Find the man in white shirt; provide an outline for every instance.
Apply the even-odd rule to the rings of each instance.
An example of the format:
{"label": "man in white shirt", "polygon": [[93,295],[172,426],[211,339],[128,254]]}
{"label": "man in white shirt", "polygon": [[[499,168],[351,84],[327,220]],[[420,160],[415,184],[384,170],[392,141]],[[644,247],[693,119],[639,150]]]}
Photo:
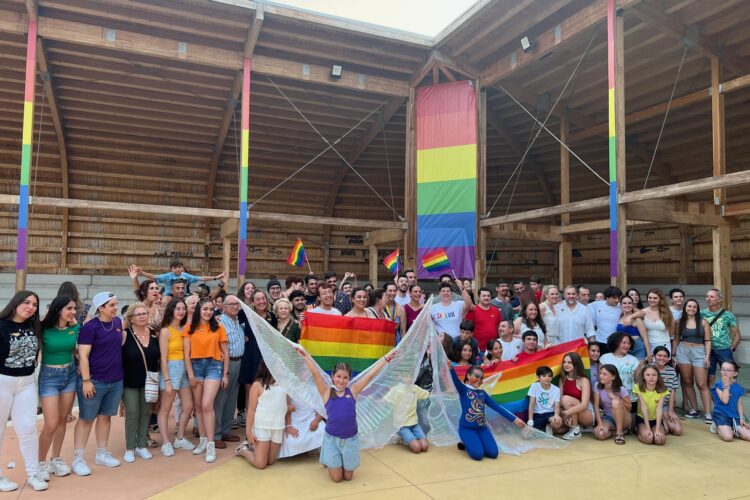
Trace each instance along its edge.
{"label": "man in white shirt", "polygon": [[591,328],[588,333],[589,341],[595,341],[600,347],[601,353],[605,354],[609,352],[607,344],[607,340],[609,336],[616,332],[616,327],[619,321],[621,314],[621,308],[619,303],[622,296],[622,292],[618,287],[610,286],[603,291],[604,300],[600,301],[596,301],[588,306]]}
{"label": "man in white shirt", "polygon": [[577,294],[576,287],[572,285],[568,285],[564,290],[564,301],[559,302],[555,305],[557,316],[557,325],[559,342],[561,343],[579,339],[586,339],[587,334],[593,329],[590,321],[588,308],[577,301]]}
{"label": "man in white shirt", "polygon": [[454,339],[460,336],[460,324],[462,319],[468,308],[466,301],[452,301],[451,282],[442,282],[439,287],[439,292],[440,302],[432,306],[430,311],[432,319],[438,332],[446,332]]}
{"label": "man in white shirt", "polygon": [[341,316],[343,314],[337,309],[333,308],[334,296],[333,287],[329,284],[324,282],[318,285],[317,289],[320,305],[309,312]]}
{"label": "man in white shirt", "polygon": [[588,306],[590,302],[590,294],[591,292],[589,288],[581,285],[577,289],[578,294],[577,297],[577,301],[583,305]]}
{"label": "man in white shirt", "polygon": [[397,293],[394,299],[397,304],[402,307],[410,302],[410,298],[407,292],[409,285],[409,281],[406,275],[403,273],[396,278]]}

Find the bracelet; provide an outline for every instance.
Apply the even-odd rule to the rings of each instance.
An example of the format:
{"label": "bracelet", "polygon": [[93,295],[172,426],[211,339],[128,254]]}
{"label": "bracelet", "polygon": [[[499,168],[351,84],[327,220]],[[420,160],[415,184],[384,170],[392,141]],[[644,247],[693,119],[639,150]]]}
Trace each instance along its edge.
{"label": "bracelet", "polygon": [[91,382],[91,381],[90,377],[89,379],[84,379],[83,378],[82,383]]}
{"label": "bracelet", "polygon": [[166,382],[170,382],[172,380],[170,379],[164,379],[165,384]]}

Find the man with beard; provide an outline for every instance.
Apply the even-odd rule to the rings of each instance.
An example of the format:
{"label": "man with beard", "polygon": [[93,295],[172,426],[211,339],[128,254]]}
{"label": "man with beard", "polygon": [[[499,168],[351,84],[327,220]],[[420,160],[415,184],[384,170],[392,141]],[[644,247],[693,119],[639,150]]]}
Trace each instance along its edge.
{"label": "man with beard", "polygon": [[407,292],[409,286],[409,282],[408,278],[404,272],[397,277],[396,282],[397,292],[394,300],[398,305],[402,307],[410,302],[410,298]]}
{"label": "man with beard", "polygon": [[496,290],[497,296],[491,300],[491,305],[500,310],[503,319],[513,320],[514,314],[512,300],[510,294],[510,287],[508,281],[504,279],[497,280]]}
{"label": "man with beard", "polygon": [[304,320],[304,316],[308,306],[305,296],[304,292],[299,290],[295,290],[290,293],[288,298],[292,304],[293,308],[292,311],[292,315],[294,319],[300,322]]}
{"label": "man with beard", "polygon": [[337,274],[333,271],[327,271],[324,275],[324,279],[327,284],[330,285],[334,294],[334,300],[333,307],[340,311],[343,316],[350,311],[352,307],[351,299],[347,294],[342,291],[337,289]]}
{"label": "man with beard", "polygon": [[306,302],[309,305],[315,306],[318,298],[318,278],[315,274],[310,274],[305,277],[306,292],[305,290],[305,294]]}
{"label": "man with beard", "polygon": [[568,285],[564,290],[564,300],[557,303],[555,306],[557,317],[558,338],[560,343],[586,338],[587,333],[593,329],[589,319],[588,308],[577,300],[576,287],[572,285]]}

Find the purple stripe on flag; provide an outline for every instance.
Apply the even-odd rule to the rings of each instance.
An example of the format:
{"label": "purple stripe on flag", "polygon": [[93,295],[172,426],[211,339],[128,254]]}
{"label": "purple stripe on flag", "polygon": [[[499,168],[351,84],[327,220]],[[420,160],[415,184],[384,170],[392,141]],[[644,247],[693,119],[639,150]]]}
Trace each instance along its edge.
{"label": "purple stripe on flag", "polygon": [[618,266],[617,243],[617,231],[610,231],[610,276],[615,278],[618,277]]}
{"label": "purple stripe on flag", "polygon": [[17,253],[16,262],[16,270],[26,270],[27,243],[27,229],[19,229],[18,232]]}
{"label": "purple stripe on flag", "polygon": [[424,269],[422,265],[422,259],[424,255],[437,249],[435,248],[418,248],[417,253],[417,276],[420,278],[437,278],[442,274],[452,274],[452,272],[458,277],[474,278],[474,266],[475,246],[459,246],[457,247],[442,247],[446,252],[448,256],[450,264],[450,269],[441,270],[432,272]]}

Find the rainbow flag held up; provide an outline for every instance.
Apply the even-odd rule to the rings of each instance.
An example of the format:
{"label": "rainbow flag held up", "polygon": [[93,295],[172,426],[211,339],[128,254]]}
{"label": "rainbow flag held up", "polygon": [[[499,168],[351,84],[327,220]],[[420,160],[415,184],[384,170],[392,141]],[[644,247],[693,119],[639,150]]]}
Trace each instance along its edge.
{"label": "rainbow flag held up", "polygon": [[[523,420],[527,421],[528,401],[527,393],[530,386],[537,381],[535,372],[538,367],[546,365],[552,369],[555,379],[552,383],[557,384],[557,379],[561,373],[562,359],[566,353],[575,352],[581,357],[585,368],[588,373],[590,366],[587,343],[583,338],[554,346],[531,355],[520,354],[517,362],[503,361],[485,370],[485,378],[502,371],[500,381],[496,383],[490,393],[493,399]],[[455,366],[456,372],[462,380],[468,367]]]}
{"label": "rainbow flag held up", "polygon": [[308,312],[303,320],[300,343],[324,371],[330,372],[337,362],[346,362],[352,367],[354,376],[366,369],[395,347],[395,324],[389,320],[339,316]]}
{"label": "rainbow flag held up", "polygon": [[287,263],[293,266],[302,267],[307,259],[304,247],[301,239],[298,238],[287,260]]}
{"label": "rainbow flag held up", "polygon": [[443,248],[440,248],[431,252],[424,254],[422,258],[422,267],[426,270],[432,272],[450,269],[450,264],[448,256],[446,252]]}
{"label": "rainbow flag held up", "polygon": [[386,267],[392,273],[397,273],[399,269],[400,248],[398,248],[385,257],[383,262]]}

